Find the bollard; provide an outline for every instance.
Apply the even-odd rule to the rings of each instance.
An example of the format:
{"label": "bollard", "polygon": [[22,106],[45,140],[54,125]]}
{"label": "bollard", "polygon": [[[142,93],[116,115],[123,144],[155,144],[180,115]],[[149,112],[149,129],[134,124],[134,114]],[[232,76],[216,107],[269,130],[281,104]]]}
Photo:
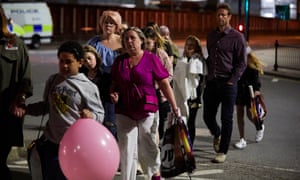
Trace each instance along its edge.
{"label": "bollard", "polygon": [[274,71],[277,71],[278,69],[277,55],[278,46],[279,46],[278,40],[276,40],[275,43],[275,60],[274,67]]}

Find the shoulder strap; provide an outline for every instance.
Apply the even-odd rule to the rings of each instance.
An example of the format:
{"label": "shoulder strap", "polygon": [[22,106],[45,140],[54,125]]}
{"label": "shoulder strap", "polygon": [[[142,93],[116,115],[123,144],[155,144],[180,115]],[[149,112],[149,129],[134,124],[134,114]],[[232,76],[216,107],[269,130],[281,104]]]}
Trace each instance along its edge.
{"label": "shoulder strap", "polygon": [[[42,117],[40,123],[38,132],[36,140],[37,139],[41,136],[40,135],[42,130],[42,126],[43,124],[46,111],[47,104],[48,102],[48,100],[47,97],[44,103]],[[47,90],[47,94],[49,94],[51,89],[53,88],[53,84],[56,79],[58,75],[59,74],[56,74],[51,81],[49,89]]]}

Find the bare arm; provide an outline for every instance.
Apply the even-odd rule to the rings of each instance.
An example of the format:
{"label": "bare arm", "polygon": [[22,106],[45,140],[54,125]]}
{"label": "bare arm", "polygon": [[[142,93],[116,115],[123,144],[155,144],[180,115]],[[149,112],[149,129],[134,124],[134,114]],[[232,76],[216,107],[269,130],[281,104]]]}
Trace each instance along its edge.
{"label": "bare arm", "polygon": [[158,84],[160,89],[163,93],[166,98],[170,104],[172,108],[172,111],[177,115],[175,116],[180,116],[177,105],[175,99],[174,94],[169,82],[168,78],[166,78],[159,81],[158,80]]}

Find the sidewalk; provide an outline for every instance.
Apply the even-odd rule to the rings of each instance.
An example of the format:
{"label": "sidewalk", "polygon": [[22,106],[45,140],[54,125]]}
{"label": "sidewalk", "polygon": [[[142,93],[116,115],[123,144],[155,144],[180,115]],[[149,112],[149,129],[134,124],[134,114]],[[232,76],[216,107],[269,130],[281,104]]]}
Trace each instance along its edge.
{"label": "sidewalk", "polygon": [[[252,34],[250,37],[249,43],[253,51],[266,65],[264,69],[264,74],[276,77],[287,78],[295,80],[300,80],[300,71],[287,69],[283,68],[278,68],[278,70],[274,72],[275,54],[275,41],[278,40],[279,44],[290,45],[295,45],[300,46],[300,34],[298,35],[291,35],[257,34]],[[184,44],[184,40],[180,39],[181,40],[174,40],[175,44],[179,47],[181,55],[183,50]],[[207,56],[206,44],[206,40],[204,38],[200,39],[202,47],[203,47],[204,55]],[[299,60],[300,62],[300,57]]]}
{"label": "sidewalk", "polygon": [[[278,68],[276,72],[274,69],[275,50],[275,48],[270,48],[268,49],[258,50],[254,50],[254,52],[266,65],[265,69],[264,67],[264,72],[266,75],[270,75],[275,77],[279,77],[291,79],[296,80],[300,80],[300,71],[288,69],[282,68]],[[300,61],[300,57],[298,60]]]}

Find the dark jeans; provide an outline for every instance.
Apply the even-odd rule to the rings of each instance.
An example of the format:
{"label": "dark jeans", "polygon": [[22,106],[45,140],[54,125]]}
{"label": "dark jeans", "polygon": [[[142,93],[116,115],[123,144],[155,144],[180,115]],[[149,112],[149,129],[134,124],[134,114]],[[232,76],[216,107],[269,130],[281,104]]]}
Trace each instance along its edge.
{"label": "dark jeans", "polygon": [[66,178],[63,173],[60,167],[59,163],[58,154],[59,148],[59,144],[57,144],[53,143],[48,140],[42,144],[38,149],[41,157],[42,167],[43,174],[44,180],[66,180]]}
{"label": "dark jeans", "polygon": [[105,114],[104,119],[103,125],[109,130],[116,139],[117,141],[117,129],[115,119],[116,121],[115,109],[115,105],[113,103],[109,102],[105,102],[104,105]]}
{"label": "dark jeans", "polygon": [[[214,80],[212,81],[207,81],[203,96],[204,104],[203,117],[206,124],[211,133],[215,138],[221,136],[220,148],[219,152],[226,154],[228,151],[231,139],[232,130],[233,122],[233,114],[235,102],[237,94],[237,84],[232,85],[228,85],[226,80]],[[219,126],[216,119],[218,108],[221,103],[221,129]]]}

